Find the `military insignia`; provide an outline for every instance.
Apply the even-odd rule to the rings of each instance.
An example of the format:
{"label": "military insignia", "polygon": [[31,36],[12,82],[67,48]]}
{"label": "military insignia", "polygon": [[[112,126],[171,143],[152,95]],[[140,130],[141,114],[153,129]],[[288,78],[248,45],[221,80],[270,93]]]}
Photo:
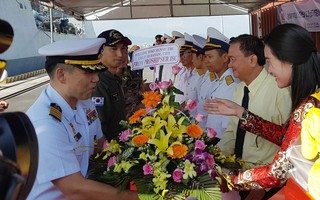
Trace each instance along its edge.
{"label": "military insignia", "polygon": [[104,97],[92,97],[91,99],[92,101],[95,105],[96,106],[103,106],[104,104]]}
{"label": "military insignia", "polygon": [[62,119],[62,110],[59,105],[55,103],[51,103],[50,106],[49,115],[54,116],[52,117],[56,118],[60,123]]}
{"label": "military insignia", "polygon": [[206,42],[209,43],[210,43],[210,36],[207,36],[207,38]]}
{"label": "military insignia", "polygon": [[197,71],[200,77],[201,76],[205,73],[203,70],[199,69],[197,69]]}
{"label": "military insignia", "polygon": [[227,85],[229,85],[233,83],[234,81],[234,80],[231,75],[227,75],[225,78]]}
{"label": "military insignia", "polygon": [[88,109],[87,108],[86,113],[88,124],[89,125],[91,125],[97,118],[97,114],[96,110],[92,110]]}
{"label": "military insignia", "polygon": [[69,124],[72,129],[74,137],[74,138],[76,141],[77,143],[81,138],[82,136],[78,131],[77,134],[73,124],[71,123]]}
{"label": "military insignia", "polygon": [[117,32],[119,31],[113,30],[115,31],[111,31],[109,36],[114,38],[117,39],[121,38],[122,37],[121,33]]}
{"label": "military insignia", "polygon": [[81,139],[82,135],[78,132],[78,133],[74,135],[74,138],[76,141],[77,142]]}
{"label": "military insignia", "polygon": [[215,80],[216,80],[217,77],[216,77],[215,73],[211,72],[210,73],[210,78],[211,82]]}
{"label": "military insignia", "polygon": [[112,101],[114,102],[119,101],[119,93],[116,93],[112,94]]}

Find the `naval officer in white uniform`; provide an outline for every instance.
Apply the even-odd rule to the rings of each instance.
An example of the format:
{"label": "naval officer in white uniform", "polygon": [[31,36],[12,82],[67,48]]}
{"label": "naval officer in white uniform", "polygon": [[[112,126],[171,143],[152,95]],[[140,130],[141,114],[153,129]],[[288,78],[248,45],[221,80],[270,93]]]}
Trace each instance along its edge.
{"label": "naval officer in white uniform", "polygon": [[36,199],[127,199],[138,199],[137,194],[132,192],[127,192],[119,193],[118,189],[105,184],[86,179],[88,167],[89,157],[93,152],[95,139],[100,139],[98,143],[102,143],[103,137],[97,113],[93,102],[89,99],[99,80],[99,78],[96,72],[107,69],[100,62],[98,55],[101,46],[105,43],[105,39],[101,38],[91,38],[89,39],[76,39],[59,41],[45,46],[39,49],[39,53],[46,56],[46,70],[50,78],[50,85],[41,93],[39,97],[27,112],[27,114],[34,126],[37,135],[39,146],[39,164],[36,179],[31,192],[27,198],[31,200]]}

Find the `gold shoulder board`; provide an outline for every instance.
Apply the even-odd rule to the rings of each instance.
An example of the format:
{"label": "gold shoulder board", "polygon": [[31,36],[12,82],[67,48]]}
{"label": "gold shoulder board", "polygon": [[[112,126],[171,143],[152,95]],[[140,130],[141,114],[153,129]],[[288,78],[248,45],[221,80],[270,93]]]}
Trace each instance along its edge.
{"label": "gold shoulder board", "polygon": [[50,108],[49,115],[53,116],[55,118],[60,122],[61,122],[62,116],[62,110],[59,105],[55,103],[51,103],[50,106]]}
{"label": "gold shoulder board", "polygon": [[215,80],[216,78],[216,77],[215,73],[211,72],[210,73],[210,78],[211,82]]}
{"label": "gold shoulder board", "polygon": [[227,75],[225,79],[227,84],[228,85],[232,84],[234,81],[234,80],[231,75]]}

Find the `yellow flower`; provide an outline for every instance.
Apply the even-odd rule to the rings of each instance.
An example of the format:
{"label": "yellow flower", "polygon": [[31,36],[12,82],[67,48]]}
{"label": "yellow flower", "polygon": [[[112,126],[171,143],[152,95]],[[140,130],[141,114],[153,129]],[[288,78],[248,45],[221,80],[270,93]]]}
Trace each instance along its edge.
{"label": "yellow flower", "polygon": [[236,155],[234,154],[229,156],[226,158],[226,160],[227,162],[236,163]]}
{"label": "yellow flower", "polygon": [[113,171],[116,172],[121,173],[122,169],[125,173],[128,173],[129,170],[133,165],[138,163],[138,161],[121,161],[121,163],[119,164],[115,164],[115,167]]}
{"label": "yellow flower", "polygon": [[196,177],[197,174],[195,170],[194,172],[194,169],[195,165],[188,160],[185,161],[185,165],[183,179],[188,179],[188,177],[192,178]]}
{"label": "yellow flower", "polygon": [[161,103],[162,95],[157,91],[153,92],[152,91],[143,93],[143,94],[144,99],[141,102],[148,108],[155,108],[160,101]]}
{"label": "yellow flower", "polygon": [[119,153],[121,153],[122,152],[120,146],[116,140],[111,140],[111,141],[103,151],[108,151],[114,154]]}
{"label": "yellow flower", "polygon": [[152,180],[154,184],[155,188],[154,189],[155,193],[158,194],[160,190],[165,190],[167,185],[168,180],[166,179],[172,176],[171,175],[165,172],[159,172],[157,175],[156,174]]}
{"label": "yellow flower", "polygon": [[139,159],[145,160],[146,162],[147,158],[147,157],[145,153],[143,152],[139,155]]}
{"label": "yellow flower", "polygon": [[135,112],[134,113],[129,119],[129,124],[133,124],[134,123],[139,122],[141,121],[141,117],[147,116],[146,115],[146,109],[140,109]]}
{"label": "yellow flower", "polygon": [[166,125],[168,123],[165,121],[160,119],[160,117],[151,117],[149,116],[142,119],[142,128],[137,128],[133,129],[133,132],[136,132],[141,133],[146,136],[150,138],[154,138],[156,134],[160,130],[162,126]]}
{"label": "yellow flower", "polygon": [[187,131],[186,131],[188,135],[192,138],[196,138],[200,137],[203,133],[202,129],[197,125],[196,124],[192,124],[187,127]]}
{"label": "yellow flower", "polygon": [[162,103],[162,107],[160,109],[159,108],[155,114],[160,116],[162,120],[163,119],[166,120],[169,114],[174,112],[174,108],[169,105],[169,101],[170,97],[168,94],[163,100]]}
{"label": "yellow flower", "polygon": [[171,133],[168,133],[166,136],[163,130],[160,130],[160,138],[158,139],[151,139],[147,142],[150,144],[154,144],[157,148],[155,153],[156,155],[160,153],[158,152],[166,152],[167,148],[168,150],[169,140]]}
{"label": "yellow flower", "polygon": [[175,119],[171,113],[168,117],[168,126],[166,126],[167,131],[168,133],[171,132],[173,138],[177,138],[178,137],[181,142],[182,138],[182,134],[185,133],[186,133],[186,126],[182,125],[183,121],[184,121],[185,117],[181,117],[178,121],[177,123]]}

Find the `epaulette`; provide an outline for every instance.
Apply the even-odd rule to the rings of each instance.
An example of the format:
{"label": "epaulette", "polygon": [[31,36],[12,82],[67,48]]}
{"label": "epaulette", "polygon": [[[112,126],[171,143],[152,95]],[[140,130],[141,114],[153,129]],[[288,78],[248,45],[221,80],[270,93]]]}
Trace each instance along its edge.
{"label": "epaulette", "polygon": [[205,73],[203,70],[199,69],[197,69],[197,71],[200,77],[201,76]]}
{"label": "epaulette", "polygon": [[49,114],[50,115],[55,118],[60,122],[61,122],[62,116],[62,110],[59,105],[55,103],[51,103],[50,105],[50,109]]}
{"label": "epaulette", "polygon": [[227,85],[229,85],[233,83],[234,81],[234,80],[231,75],[227,75],[225,78]]}
{"label": "epaulette", "polygon": [[215,74],[216,73],[210,72],[210,78],[211,82],[215,80],[217,78]]}

